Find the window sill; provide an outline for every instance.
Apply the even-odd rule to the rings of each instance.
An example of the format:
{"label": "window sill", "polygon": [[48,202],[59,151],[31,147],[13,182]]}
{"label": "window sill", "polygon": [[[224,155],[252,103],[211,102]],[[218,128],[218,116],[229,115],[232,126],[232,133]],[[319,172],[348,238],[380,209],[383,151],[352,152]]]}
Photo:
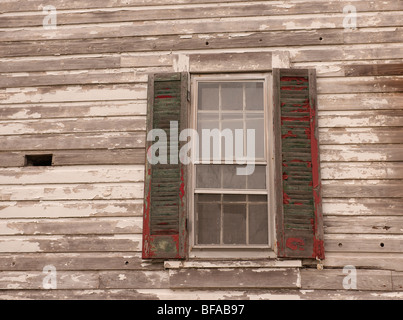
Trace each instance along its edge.
{"label": "window sill", "polygon": [[274,260],[276,259],[268,260],[267,259],[261,260],[255,260],[249,259],[251,260],[202,260],[180,261],[165,261],[163,266],[167,269],[180,269],[203,268],[215,268],[219,269],[232,268],[302,268],[302,260]]}

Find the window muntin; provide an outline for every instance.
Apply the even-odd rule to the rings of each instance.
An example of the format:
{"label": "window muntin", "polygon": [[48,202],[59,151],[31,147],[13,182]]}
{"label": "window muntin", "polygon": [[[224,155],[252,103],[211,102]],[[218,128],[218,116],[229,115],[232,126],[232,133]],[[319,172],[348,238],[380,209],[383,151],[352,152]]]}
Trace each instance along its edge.
{"label": "window muntin", "polygon": [[[234,138],[236,129],[243,131],[243,156],[256,167],[252,175],[236,175],[236,168],[243,167],[235,162],[236,158],[229,155],[225,148],[226,138],[220,138],[220,152],[214,155],[214,145],[210,145],[210,157],[205,157],[201,143],[199,146],[199,156],[193,167],[193,224],[193,237],[191,242],[194,248],[267,248],[271,246],[269,195],[268,143],[269,139],[268,122],[268,77],[264,75],[240,75],[236,76],[195,77],[194,85],[196,97],[194,98],[193,121],[195,128],[202,138],[202,129],[217,129],[221,132],[228,129]],[[255,129],[255,156],[251,159],[247,157],[247,129]],[[231,150],[236,151],[235,138]],[[227,160],[234,160],[233,164],[228,164]]]}

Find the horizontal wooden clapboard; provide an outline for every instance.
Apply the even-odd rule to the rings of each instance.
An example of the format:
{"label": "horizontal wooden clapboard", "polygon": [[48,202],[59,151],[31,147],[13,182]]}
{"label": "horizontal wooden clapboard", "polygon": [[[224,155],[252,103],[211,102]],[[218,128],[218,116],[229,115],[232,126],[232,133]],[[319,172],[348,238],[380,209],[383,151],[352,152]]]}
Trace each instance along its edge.
{"label": "horizontal wooden clapboard", "polygon": [[145,116],[127,116],[125,117],[97,117],[56,119],[41,119],[17,121],[0,121],[0,135],[10,136],[12,135],[39,134],[55,134],[78,133],[103,132],[144,132],[146,129],[146,120]]}
{"label": "horizontal wooden clapboard", "polygon": [[116,217],[114,218],[79,218],[57,219],[36,219],[32,220],[24,219],[9,219],[11,220],[0,219],[0,235],[22,235],[26,236],[33,235],[97,235],[130,234],[142,234],[142,221],[141,217]]}
{"label": "horizontal wooden clapboard", "polygon": [[7,253],[20,253],[49,252],[47,253],[60,252],[64,253],[73,252],[120,252],[141,251],[141,235],[135,234],[126,234],[124,235],[110,235],[94,236],[90,235],[86,236],[61,236],[57,235],[47,236],[0,236],[0,252]]}
{"label": "horizontal wooden clapboard", "polygon": [[74,118],[122,116],[142,116],[146,115],[146,101],[138,100],[126,101],[105,101],[83,102],[69,102],[28,104],[8,105],[0,105],[0,119],[4,120],[44,119],[69,118]]}
{"label": "horizontal wooden clapboard", "polygon": [[108,37],[87,40],[84,47],[81,39],[25,41],[0,42],[0,57],[16,57],[79,54],[91,54],[129,52],[161,51],[207,49],[240,48],[253,48],[266,47],[269,43],[272,47],[291,46],[357,44],[390,43],[399,42],[402,36],[402,28],[398,27],[379,29],[377,32],[363,31],[358,34],[344,31],[340,29],[302,30],[297,32],[283,31],[275,31],[236,33],[225,32],[221,33],[212,33],[201,37],[197,36],[168,35],[129,37],[118,38]]}
{"label": "horizontal wooden clapboard", "polygon": [[[57,21],[59,25],[98,23],[130,21],[185,19],[208,18],[237,17],[252,17],[282,15],[298,14],[341,13],[348,2],[344,1],[326,3],[307,1],[302,1],[298,3],[292,2],[280,2],[282,4],[262,3],[249,3],[245,2],[233,3],[229,1],[218,6],[213,4],[208,7],[208,10],[200,10],[203,6],[181,6],[178,0],[179,7],[166,9],[164,8],[126,8],[119,10],[90,9],[90,5],[82,3],[79,12],[75,13],[60,11]],[[15,13],[2,17],[0,24],[0,28],[9,28],[26,26],[41,26],[43,22],[43,14],[41,11],[23,15]],[[359,12],[396,11],[403,9],[402,5],[398,2],[388,1],[383,1],[382,5],[376,2],[369,6],[366,1],[357,1],[353,4]],[[286,8],[281,5],[287,4]],[[119,5],[114,2],[114,6]]]}
{"label": "horizontal wooden clapboard", "polygon": [[348,197],[343,198],[323,198],[323,207],[324,215],[331,216],[329,215],[336,216],[382,216],[386,217],[391,216],[397,216],[401,215],[401,209],[403,205],[403,199],[398,197],[394,198],[387,197],[385,198],[364,198],[358,197],[354,198]]}
{"label": "horizontal wooden clapboard", "polygon": [[0,203],[3,201],[34,201],[77,200],[98,200],[141,199],[143,196],[143,183],[109,183],[87,184],[47,184],[19,186],[2,186],[2,190],[0,196]]}
{"label": "horizontal wooden clapboard", "polygon": [[114,166],[85,166],[63,167],[31,167],[7,169],[2,169],[0,172],[0,185],[23,185],[46,184],[52,184],[87,183],[91,184],[102,183],[113,183],[144,182],[144,166],[124,166],[126,165]]}
{"label": "horizontal wooden clapboard", "polygon": [[26,165],[25,157],[27,154],[32,155],[49,154],[53,154],[52,166],[59,166],[90,165],[144,165],[145,157],[145,148],[129,149],[90,149],[86,148],[84,153],[81,149],[67,150],[68,149],[56,150],[48,149],[44,151],[31,150],[27,151],[20,151],[0,152],[0,167],[22,167]]}
{"label": "horizontal wooden clapboard", "polygon": [[98,252],[83,252],[81,253],[18,253],[12,254],[4,253],[0,253],[0,269],[3,271],[22,271],[27,270],[38,271],[42,271],[45,264],[52,265],[59,271],[92,270],[141,270],[145,271],[150,270],[163,270],[164,266],[163,263],[148,263],[142,260],[139,252],[105,252],[101,254]]}
{"label": "horizontal wooden clapboard", "polygon": [[[219,19],[210,19],[207,24],[205,19],[197,19],[187,20],[183,18],[179,20],[173,19],[164,21],[135,21],[105,24],[101,22],[94,24],[82,24],[79,29],[75,26],[63,25],[53,30],[51,29],[44,32],[42,24],[36,28],[12,29],[4,29],[0,42],[15,41],[33,41],[71,39],[88,39],[143,36],[188,35],[233,32],[259,32],[268,31],[338,29],[341,33],[344,28],[343,24],[345,15],[341,12],[333,15],[319,14],[315,15],[275,16],[261,16],[242,17],[241,25],[238,19],[223,17]],[[356,15],[360,28],[387,27],[401,27],[401,12],[377,12],[374,20],[374,13],[360,13]],[[131,14],[136,16],[136,11]]]}
{"label": "horizontal wooden clapboard", "polygon": [[143,203],[142,199],[108,200],[87,200],[73,201],[69,200],[45,201],[32,200],[14,201],[0,201],[0,219],[39,219],[41,218],[48,219],[79,218],[96,217],[137,217],[142,216]]}
{"label": "horizontal wooden clapboard", "polygon": [[402,185],[401,180],[325,180],[322,182],[323,188],[323,197],[346,198],[400,198],[402,195]]}

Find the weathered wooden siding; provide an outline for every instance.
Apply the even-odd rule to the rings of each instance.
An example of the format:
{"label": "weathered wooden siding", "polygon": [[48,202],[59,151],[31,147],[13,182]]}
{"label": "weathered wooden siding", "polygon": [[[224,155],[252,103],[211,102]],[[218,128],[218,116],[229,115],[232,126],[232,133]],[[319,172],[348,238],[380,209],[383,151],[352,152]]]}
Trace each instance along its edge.
{"label": "weathered wooden siding", "polygon": [[[102,0],[94,1],[74,0],[31,1],[2,0],[0,4],[0,299],[34,298],[81,299],[226,299],[230,298],[271,299],[403,298],[403,85],[403,1],[345,1],[299,0],[287,1],[197,0]],[[147,80],[149,73],[179,71],[175,54],[258,52],[267,55],[279,51],[288,51],[292,67],[316,68],[318,81],[319,130],[326,258],[323,270],[316,270],[316,263],[308,260],[287,265],[281,262],[262,261],[168,264],[141,260],[141,244]],[[25,154],[53,154],[53,168],[23,167]],[[344,30],[343,7],[350,4],[356,6],[358,30]],[[357,267],[357,290],[345,290],[343,269],[347,264]],[[46,30],[42,26],[45,15],[42,10],[47,4],[57,8],[57,29]],[[44,290],[44,266],[54,266],[57,273],[57,290]]]}

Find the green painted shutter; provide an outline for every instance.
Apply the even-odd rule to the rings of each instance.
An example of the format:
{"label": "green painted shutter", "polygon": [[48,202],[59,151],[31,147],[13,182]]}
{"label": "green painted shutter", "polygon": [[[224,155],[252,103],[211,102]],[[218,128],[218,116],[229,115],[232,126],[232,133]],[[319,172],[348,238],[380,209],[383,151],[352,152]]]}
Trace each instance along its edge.
{"label": "green painted shutter", "polygon": [[147,154],[150,154],[150,148],[156,141],[146,141],[146,159],[144,193],[143,240],[143,258],[173,258],[180,259],[186,257],[186,197],[185,193],[186,173],[185,168],[175,156],[171,158],[170,153],[171,147],[179,151],[183,143],[174,138],[171,144],[171,122],[178,123],[177,133],[188,127],[187,104],[187,90],[188,78],[187,73],[169,73],[165,74],[155,74],[149,76],[148,89],[147,133],[153,129],[161,129],[165,131],[169,149],[159,149],[159,156],[166,151],[167,159],[167,164],[151,164],[147,159]]}
{"label": "green painted shutter", "polygon": [[278,256],[288,258],[309,258],[324,259],[322,208],[321,207],[321,192],[320,169],[318,146],[318,136],[316,90],[316,75],[315,70],[307,69],[273,69],[274,104],[275,116],[275,144],[276,162],[278,167],[276,181],[276,185],[282,185],[281,191],[277,189],[277,209],[276,220]]}

